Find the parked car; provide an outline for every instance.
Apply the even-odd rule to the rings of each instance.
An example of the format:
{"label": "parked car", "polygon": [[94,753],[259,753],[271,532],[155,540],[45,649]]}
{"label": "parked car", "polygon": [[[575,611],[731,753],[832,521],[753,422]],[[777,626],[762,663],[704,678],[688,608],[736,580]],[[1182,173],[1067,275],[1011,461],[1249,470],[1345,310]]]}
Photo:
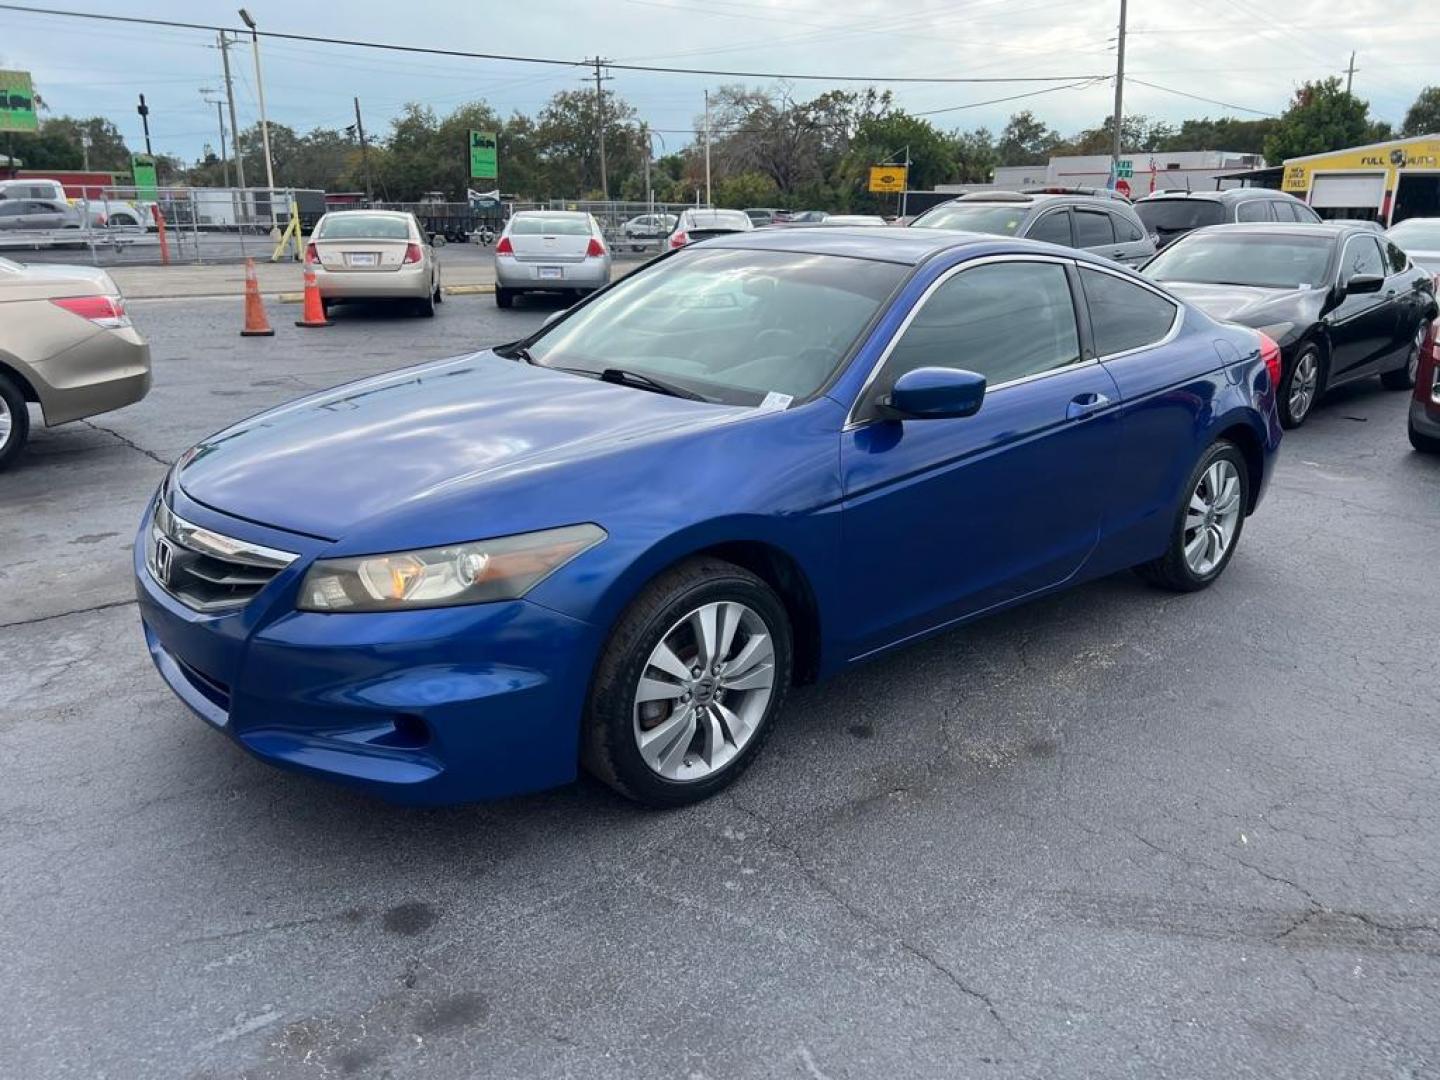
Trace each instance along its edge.
{"label": "parked car", "polygon": [[1196,228],[1227,223],[1318,223],[1323,219],[1302,200],[1281,191],[1259,188],[1236,188],[1227,190],[1192,192],[1170,191],[1158,192],[1138,199],[1134,204],[1135,211],[1158,247],[1163,247]]}
{"label": "parked car", "polygon": [[[71,200],[60,181],[46,178],[20,178],[0,181],[0,201],[11,200],[37,200],[42,202],[69,205],[75,209],[82,224],[87,218],[93,228],[105,228],[111,224],[109,219],[111,211],[108,201],[102,198],[79,200]],[[117,203],[117,211],[121,217],[121,224],[126,223],[127,217],[138,217],[133,207],[124,203]]]}
{"label": "parked car", "polygon": [[605,286],[610,281],[611,259],[600,226],[590,214],[581,212],[547,211],[520,211],[509,219],[495,248],[496,302],[500,308],[510,308],[516,296],[534,292],[563,292],[578,298]]}
{"label": "parked car", "polygon": [[1422,349],[1407,424],[1409,441],[1416,450],[1433,454],[1440,454],[1440,333],[1436,333],[1440,323],[1431,323],[1429,333]]}
{"label": "parked car", "polygon": [[1437,311],[1433,276],[1413,264],[1398,246],[1360,224],[1331,223],[1312,225],[1225,225],[1196,229],[1167,247],[1143,269],[1146,276],[1215,317],[1259,329],[1280,344],[1282,355],[1279,415],[1286,428],[1304,423],[1317,400],[1330,388],[1378,374],[1386,388],[1407,389],[1414,385],[1423,342]]}
{"label": "parked car", "polygon": [[772,223],[785,225],[800,224],[818,224],[824,221],[829,215],[825,211],[817,210],[804,210],[802,211],[780,211],[775,214]]}
{"label": "parked car", "polygon": [[1133,267],[1146,262],[1156,251],[1130,204],[1112,197],[1080,194],[976,192],[934,207],[910,221],[910,227],[948,229],[1027,238],[1085,250]]}
{"label": "parked car", "polygon": [[176,694],[214,727],[263,760],[399,800],[434,804],[506,795],[571,781],[581,763],[621,792],[653,805],[689,804],[726,786],[755,758],[793,683],[812,680],[989,612],[1130,566],[1170,590],[1201,590],[1221,577],[1265,488],[1280,438],[1273,389],[1279,351],[1252,330],[1221,324],[1112,262],[1039,244],[926,230],[882,233],[864,229],[758,230],[718,237],[654,261],[512,345],[373,377],[245,420],[183,454],[145,511],[134,553],[139,611],[152,659]]}
{"label": "parked car", "polygon": [[8,199],[0,200],[0,230],[35,231],[81,229],[85,220],[80,212],[65,202],[34,199]]}
{"label": "parked car", "polygon": [[1417,218],[1407,219],[1392,226],[1387,232],[1386,236],[1408,254],[1413,261],[1432,274],[1440,274],[1440,218]]}
{"label": "parked car", "polygon": [[748,216],[756,227],[760,227],[772,224],[778,217],[785,214],[784,210],[777,208],[746,208],[743,212]]}
{"label": "parked car", "polygon": [[828,215],[821,224],[828,227],[883,227],[889,224],[883,216],[875,215],[845,214],[847,215]]}
{"label": "parked car", "polygon": [[25,446],[31,429],[27,403],[38,404],[46,426],[62,424],[123,407],[143,398],[150,388],[150,348],[132,326],[119,290],[107,272],[93,267],[58,265],[25,265],[0,258],[0,471],[12,463]]}
{"label": "parked car", "polygon": [[739,232],[751,231],[754,227],[748,215],[742,211],[707,209],[687,209],[682,213],[668,240],[668,246],[673,250],[714,237]]}
{"label": "parked car", "polygon": [[666,213],[641,215],[628,220],[622,227],[622,235],[624,240],[629,243],[634,251],[641,251],[654,242],[664,239],[673,231],[677,220],[676,215]]}
{"label": "parked car", "polygon": [[323,214],[312,232],[304,254],[305,265],[313,267],[324,310],[327,316],[332,305],[361,301],[403,301],[412,304],[420,315],[434,316],[436,305],[443,301],[440,270],[429,239],[411,212],[367,210],[341,210]]}

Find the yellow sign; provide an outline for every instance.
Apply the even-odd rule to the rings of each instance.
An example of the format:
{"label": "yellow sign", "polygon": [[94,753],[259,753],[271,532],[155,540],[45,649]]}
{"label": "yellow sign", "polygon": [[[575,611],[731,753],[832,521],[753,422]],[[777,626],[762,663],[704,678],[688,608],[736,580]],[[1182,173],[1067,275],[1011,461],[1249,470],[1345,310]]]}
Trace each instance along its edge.
{"label": "yellow sign", "polygon": [[1282,184],[1283,190],[1303,198],[1309,191],[1315,172],[1384,172],[1386,176],[1386,191],[1395,189],[1398,170],[1440,170],[1440,140],[1406,140],[1296,159],[1286,161]]}
{"label": "yellow sign", "polygon": [[900,165],[878,165],[870,167],[868,190],[873,193],[899,193],[905,190],[907,182],[907,167]]}

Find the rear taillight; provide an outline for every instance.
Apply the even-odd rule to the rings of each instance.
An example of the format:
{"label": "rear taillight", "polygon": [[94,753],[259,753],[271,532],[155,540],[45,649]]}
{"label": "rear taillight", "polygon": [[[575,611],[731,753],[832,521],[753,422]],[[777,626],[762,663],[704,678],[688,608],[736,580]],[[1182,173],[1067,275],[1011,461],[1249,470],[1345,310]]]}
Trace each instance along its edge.
{"label": "rear taillight", "polygon": [[320,263],[320,258],[316,244],[312,242],[306,245],[304,256],[304,263],[307,265],[312,265]]}
{"label": "rear taillight", "polygon": [[499,241],[495,249],[495,254],[500,255],[514,255],[514,250],[509,236],[504,236]]}
{"label": "rear taillight", "polygon": [[415,243],[408,243],[403,260],[403,264],[416,264],[421,262],[423,257],[421,246]]}
{"label": "rear taillight", "polygon": [[1278,393],[1282,369],[1281,347],[1272,339],[1263,333],[1259,333],[1261,343],[1260,350],[1261,358],[1265,365],[1270,379],[1271,388]]}
{"label": "rear taillight", "polygon": [[587,246],[586,253],[586,257],[603,257],[606,253],[606,249],[598,238],[591,237]]}
{"label": "rear taillight", "polygon": [[115,296],[97,295],[95,296],[75,297],[52,299],[51,303],[104,328],[113,329],[128,327],[132,324],[125,310],[123,299]]}
{"label": "rear taillight", "polygon": [[688,236],[685,232],[681,231],[672,234],[669,240],[669,246],[673,249],[681,248],[687,245],[688,241]]}

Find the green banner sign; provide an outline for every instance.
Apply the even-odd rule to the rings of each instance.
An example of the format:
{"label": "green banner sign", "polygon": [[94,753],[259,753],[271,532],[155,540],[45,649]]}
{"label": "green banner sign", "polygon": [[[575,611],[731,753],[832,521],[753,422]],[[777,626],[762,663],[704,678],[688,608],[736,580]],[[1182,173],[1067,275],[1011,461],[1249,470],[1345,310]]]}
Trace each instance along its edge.
{"label": "green banner sign", "polygon": [[1128,159],[1121,159],[1116,162],[1116,176],[1120,179],[1129,179],[1133,178],[1133,161]]}
{"label": "green banner sign", "polygon": [[33,132],[38,131],[37,104],[30,73],[21,71],[0,70],[0,132]]}
{"label": "green banner sign", "polygon": [[470,158],[470,175],[472,179],[497,180],[498,176],[497,134],[493,132],[472,131],[469,134]]}
{"label": "green banner sign", "polygon": [[158,197],[158,188],[156,166],[154,158],[144,155],[132,155],[132,182],[136,190],[136,199],[142,201],[156,201]]}

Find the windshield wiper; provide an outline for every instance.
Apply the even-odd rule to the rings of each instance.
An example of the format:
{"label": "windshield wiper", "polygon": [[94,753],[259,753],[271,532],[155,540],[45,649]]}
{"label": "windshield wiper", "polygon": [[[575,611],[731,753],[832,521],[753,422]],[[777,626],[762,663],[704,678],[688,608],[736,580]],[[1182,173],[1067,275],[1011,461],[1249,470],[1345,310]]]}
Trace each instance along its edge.
{"label": "windshield wiper", "polygon": [[603,381],[624,385],[629,385],[676,397],[699,401],[708,400],[705,396],[683,387],[636,371],[614,367],[607,367],[598,372],[598,377]]}

